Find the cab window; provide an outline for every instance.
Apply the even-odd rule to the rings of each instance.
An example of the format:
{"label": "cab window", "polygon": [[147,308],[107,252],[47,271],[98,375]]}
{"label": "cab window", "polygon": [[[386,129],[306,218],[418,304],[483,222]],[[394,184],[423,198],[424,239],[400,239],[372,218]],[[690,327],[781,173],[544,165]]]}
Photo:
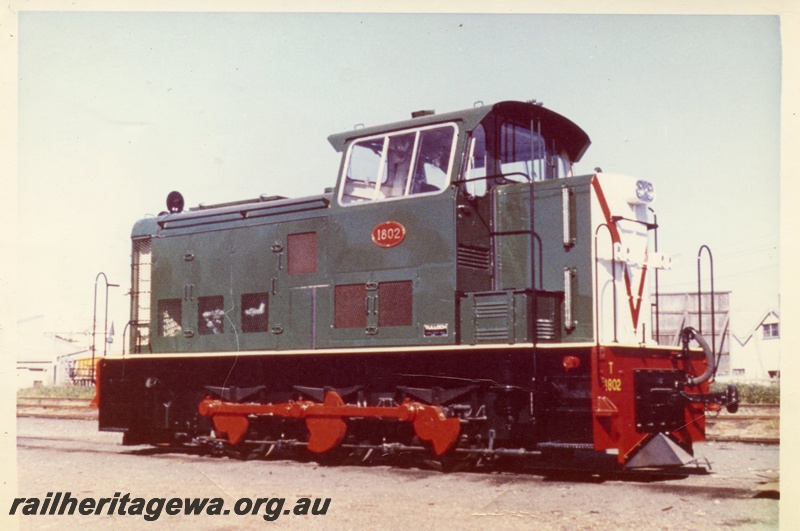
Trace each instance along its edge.
{"label": "cab window", "polygon": [[508,180],[518,182],[529,182],[538,178],[542,173],[541,163],[545,153],[544,139],[538,133],[527,128],[508,122],[502,124],[500,130],[500,173]]}
{"label": "cab window", "polygon": [[486,135],[483,125],[478,125],[472,132],[468,140],[467,153],[467,160],[463,171],[464,173],[462,178],[466,185],[467,192],[473,196],[484,196],[487,189],[487,184],[486,180],[488,163],[486,145]]}
{"label": "cab window", "polygon": [[347,152],[344,181],[340,191],[339,203],[346,205],[356,203],[397,199],[414,195],[438,193],[447,187],[454,154],[456,135],[456,125],[448,124],[414,129],[361,139],[352,143]]}
{"label": "cab window", "polygon": [[548,180],[571,176],[571,163],[565,153],[558,154],[555,146],[545,142],[545,138],[531,126],[524,126],[511,122],[504,122],[500,124],[499,149],[500,172],[506,180],[517,182],[524,182]]}

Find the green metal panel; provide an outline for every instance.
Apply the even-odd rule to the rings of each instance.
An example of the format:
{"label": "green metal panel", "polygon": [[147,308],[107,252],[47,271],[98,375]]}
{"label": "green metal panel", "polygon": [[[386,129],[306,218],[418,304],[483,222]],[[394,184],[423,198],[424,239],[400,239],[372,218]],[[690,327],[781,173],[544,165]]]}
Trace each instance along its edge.
{"label": "green metal panel", "polygon": [[531,276],[530,263],[530,241],[531,237],[529,198],[530,188],[528,184],[510,184],[496,187],[492,189],[494,209],[492,222],[495,247],[495,288],[500,289],[530,289]]}
{"label": "green metal panel", "polygon": [[284,305],[282,315],[286,317],[286,326],[278,335],[278,348],[297,349],[309,349],[314,347],[314,306],[316,295],[316,287],[298,287],[289,289],[288,298],[288,304]]}
{"label": "green metal panel", "polygon": [[[231,245],[235,251],[231,256],[231,276],[229,294],[230,298],[229,305],[233,308],[228,315],[235,325],[238,332],[234,347],[243,350],[277,348],[277,338],[270,332],[272,320],[280,307],[272,292],[272,280],[277,269],[277,259],[271,248],[277,237],[275,225],[263,224],[255,227],[230,231]],[[254,307],[263,297],[265,304],[266,323],[259,321],[258,326],[249,326],[246,331],[242,329],[242,305],[252,298]]]}
{"label": "green metal panel", "polygon": [[[593,337],[593,295],[592,290],[593,280],[592,247],[593,243],[590,210],[590,188],[591,176],[586,176],[539,183],[535,186],[536,198],[534,206],[535,214],[535,228],[542,241],[542,257],[544,265],[543,289],[553,291],[565,291],[564,269],[574,270],[572,306],[573,323],[564,323],[563,341],[591,341]],[[564,245],[564,214],[562,198],[562,190],[566,185],[572,194],[568,218],[574,229],[569,233],[577,235],[571,245]]]}
{"label": "green metal panel", "polygon": [[[183,304],[185,296],[184,288],[188,280],[188,273],[184,264],[182,247],[175,246],[174,241],[166,238],[153,238],[152,243],[152,286],[150,346],[154,352],[176,352],[182,350],[185,322],[183,314]],[[164,330],[164,325],[169,317],[164,313],[168,311],[165,301],[177,301],[178,314],[170,312],[178,328],[170,327]]]}
{"label": "green metal panel", "polygon": [[465,344],[498,343],[504,343],[511,344],[529,341],[528,332],[528,293],[510,290],[499,292],[485,292],[469,293],[460,300],[460,341]]}
{"label": "green metal panel", "polygon": [[[538,248],[534,265],[537,289],[555,292],[565,292],[565,268],[573,271],[572,323],[564,323],[563,340],[572,342],[593,340],[593,308],[591,248],[590,189],[591,176],[539,182],[534,183],[534,228],[541,244],[541,267]],[[494,189],[495,198],[494,225],[496,286],[500,289],[526,289],[530,287],[530,271],[529,186],[523,183],[500,186]],[[569,225],[568,232],[573,235],[570,246],[564,243],[564,211],[562,197],[564,187],[569,189],[570,195],[567,217]]]}
{"label": "green metal panel", "polygon": [[481,197],[469,197],[461,192],[458,197],[456,229],[457,233],[457,289],[461,293],[490,291],[492,289],[493,269],[491,233],[492,229],[491,224],[492,198],[488,195]]}
{"label": "green metal panel", "polygon": [[[331,214],[329,228],[324,245],[333,286],[328,303],[329,312],[334,313],[334,286],[353,285],[364,285],[368,317],[365,327],[337,329],[330,320],[330,330],[327,336],[331,346],[350,346],[436,344],[454,343],[455,339],[455,207],[454,190],[449,189],[440,194],[407,198],[399,200],[336,207]],[[407,326],[380,326],[381,312],[386,311],[387,303],[381,300],[377,292],[382,283],[410,281],[413,288],[413,302],[412,323]],[[375,227],[389,221],[402,225],[405,230],[405,236],[402,242],[392,247],[381,247],[372,240],[372,232]],[[317,346],[324,345],[322,336]]]}
{"label": "green metal panel", "polygon": [[[277,349],[290,349],[311,348],[314,342],[315,320],[316,320],[314,303],[317,297],[316,286],[329,285],[328,266],[323,242],[327,239],[327,217],[316,217],[283,222],[274,226],[272,238],[268,244],[271,264],[267,286],[270,296],[270,333],[274,338]],[[304,252],[310,252],[311,256],[304,267],[292,266],[299,259],[292,255],[298,251],[292,248],[291,239],[303,235],[313,235],[312,241],[308,245]]]}

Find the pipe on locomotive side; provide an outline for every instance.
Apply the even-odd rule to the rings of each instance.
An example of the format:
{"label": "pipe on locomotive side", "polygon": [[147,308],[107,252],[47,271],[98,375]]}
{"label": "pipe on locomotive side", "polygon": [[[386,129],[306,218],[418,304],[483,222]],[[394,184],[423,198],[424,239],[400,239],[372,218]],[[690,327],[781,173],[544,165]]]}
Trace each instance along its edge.
{"label": "pipe on locomotive side", "polygon": [[715,373],[715,362],[714,353],[706,340],[698,331],[690,327],[686,327],[682,332],[683,339],[687,343],[693,339],[696,340],[704,352],[707,360],[707,364],[704,373],[698,376],[687,378],[687,385],[691,386],[695,386],[705,382]]}

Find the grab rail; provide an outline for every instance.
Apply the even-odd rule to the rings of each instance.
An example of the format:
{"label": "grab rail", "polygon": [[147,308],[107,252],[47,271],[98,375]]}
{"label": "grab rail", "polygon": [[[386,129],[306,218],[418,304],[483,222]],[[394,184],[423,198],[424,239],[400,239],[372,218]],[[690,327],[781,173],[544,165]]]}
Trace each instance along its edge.
{"label": "grab rail", "polygon": [[703,320],[701,281],[701,258],[703,250],[707,251],[709,262],[709,267],[711,287],[710,295],[711,299],[711,332],[712,352],[716,353],[715,314],[715,300],[714,277],[713,256],[710,249],[707,245],[702,245],[699,249],[697,257],[697,269],[698,289],[697,293],[698,301],[698,329],[701,335],[703,332]]}
{"label": "grab rail", "polygon": [[608,230],[611,237],[612,265],[612,284],[613,306],[613,317],[614,343],[618,343],[617,334],[617,301],[616,278],[616,253],[613,238],[613,234],[609,225],[605,223],[599,225],[595,231],[594,238],[595,270],[595,323],[597,342],[598,346],[600,341],[599,308],[599,277],[598,273],[599,269],[598,264],[599,260],[597,243],[599,230],[604,227]]}

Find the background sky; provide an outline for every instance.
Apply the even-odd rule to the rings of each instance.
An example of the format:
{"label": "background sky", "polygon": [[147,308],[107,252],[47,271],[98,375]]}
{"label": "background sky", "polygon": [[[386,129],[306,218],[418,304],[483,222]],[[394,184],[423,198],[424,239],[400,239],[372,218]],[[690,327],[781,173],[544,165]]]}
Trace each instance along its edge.
{"label": "background sky", "polygon": [[[15,307],[18,322],[39,317],[45,332],[76,334],[91,332],[95,276],[102,270],[117,287],[109,290],[109,316],[118,334],[111,351],[118,352],[129,306],[130,230],[137,219],[164,211],[167,193],[179,189],[189,206],[270,195],[298,196],[317,194],[336,183],[339,159],[326,137],[362,123],[368,126],[405,119],[420,108],[444,112],[511,99],[536,99],[582,126],[593,140],[575,174],[591,173],[599,165],[604,171],[634,175],[655,183],[660,250],[673,255],[673,271],[659,275],[661,291],[696,291],[697,250],[705,243],[713,250],[717,291],[732,291],[734,333],[747,333],[754,320],[779,301],[779,235],[781,65],[781,25],[778,16],[602,15],[185,13],[23,12],[18,14],[18,155]],[[99,280],[98,313],[102,316],[103,280]]]}

